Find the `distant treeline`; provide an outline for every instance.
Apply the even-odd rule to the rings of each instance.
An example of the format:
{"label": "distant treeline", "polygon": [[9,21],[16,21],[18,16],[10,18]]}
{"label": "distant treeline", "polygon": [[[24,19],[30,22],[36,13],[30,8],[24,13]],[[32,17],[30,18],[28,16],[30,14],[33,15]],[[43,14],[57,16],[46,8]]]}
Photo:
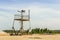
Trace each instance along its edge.
{"label": "distant treeline", "polygon": [[[24,33],[36,34],[60,34],[60,30],[50,30],[46,28],[43,29],[37,28],[33,29],[32,29],[30,33],[28,30],[23,31],[25,32]],[[19,33],[19,30],[13,31],[15,30],[3,30],[4,32],[11,33]]]}

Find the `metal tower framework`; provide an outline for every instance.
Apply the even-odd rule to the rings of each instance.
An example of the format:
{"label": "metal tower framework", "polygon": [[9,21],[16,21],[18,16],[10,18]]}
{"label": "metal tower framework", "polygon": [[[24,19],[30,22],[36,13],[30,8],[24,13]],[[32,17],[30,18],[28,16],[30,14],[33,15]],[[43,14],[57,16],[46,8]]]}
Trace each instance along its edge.
{"label": "metal tower framework", "polygon": [[[14,21],[16,20],[21,22],[20,33],[23,33],[24,31],[23,26],[23,22],[26,21],[30,21],[30,10],[28,10],[28,15],[24,15],[24,13],[27,11],[23,10],[19,11],[19,10],[17,11],[21,14],[18,14],[14,15]],[[14,22],[13,23],[13,29],[14,27]]]}

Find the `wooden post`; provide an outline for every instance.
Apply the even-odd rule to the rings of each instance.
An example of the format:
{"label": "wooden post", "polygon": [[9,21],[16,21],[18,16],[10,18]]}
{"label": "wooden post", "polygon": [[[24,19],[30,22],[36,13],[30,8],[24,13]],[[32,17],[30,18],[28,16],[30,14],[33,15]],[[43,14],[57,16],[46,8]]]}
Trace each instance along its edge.
{"label": "wooden post", "polygon": [[26,10],[21,10],[21,25],[20,32],[23,33],[23,14],[25,11]]}

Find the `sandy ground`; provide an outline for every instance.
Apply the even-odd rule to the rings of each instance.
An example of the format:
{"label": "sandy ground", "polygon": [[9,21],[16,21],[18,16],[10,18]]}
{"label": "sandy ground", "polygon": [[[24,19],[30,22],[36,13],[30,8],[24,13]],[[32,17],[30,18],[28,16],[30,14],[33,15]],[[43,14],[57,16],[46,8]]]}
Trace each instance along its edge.
{"label": "sandy ground", "polygon": [[6,35],[2,36],[1,34],[0,39],[1,40],[60,40],[60,34],[50,35],[45,35],[35,34],[33,35],[28,35],[16,36],[12,36]]}

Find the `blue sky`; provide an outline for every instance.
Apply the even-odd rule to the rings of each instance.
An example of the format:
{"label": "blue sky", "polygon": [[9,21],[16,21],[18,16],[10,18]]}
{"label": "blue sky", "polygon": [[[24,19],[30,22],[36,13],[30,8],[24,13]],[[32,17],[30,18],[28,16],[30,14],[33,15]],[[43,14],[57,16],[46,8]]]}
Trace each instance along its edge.
{"label": "blue sky", "polygon": [[[18,13],[17,10],[25,9],[25,10],[28,10],[29,9],[31,10],[31,28],[48,28],[48,29],[53,29],[53,30],[56,29],[57,30],[57,29],[60,29],[60,0],[0,0],[0,30],[4,30],[4,29],[11,29],[12,26],[12,23],[13,23],[14,14],[17,14]],[[21,27],[19,26],[20,25],[19,22],[14,23],[16,24],[15,27],[16,29],[18,29],[18,27]],[[26,29],[27,28],[28,29],[29,27],[28,26],[29,26],[29,24],[27,25],[28,22],[24,23],[25,24],[24,27]],[[16,23],[17,23],[17,24]]]}

